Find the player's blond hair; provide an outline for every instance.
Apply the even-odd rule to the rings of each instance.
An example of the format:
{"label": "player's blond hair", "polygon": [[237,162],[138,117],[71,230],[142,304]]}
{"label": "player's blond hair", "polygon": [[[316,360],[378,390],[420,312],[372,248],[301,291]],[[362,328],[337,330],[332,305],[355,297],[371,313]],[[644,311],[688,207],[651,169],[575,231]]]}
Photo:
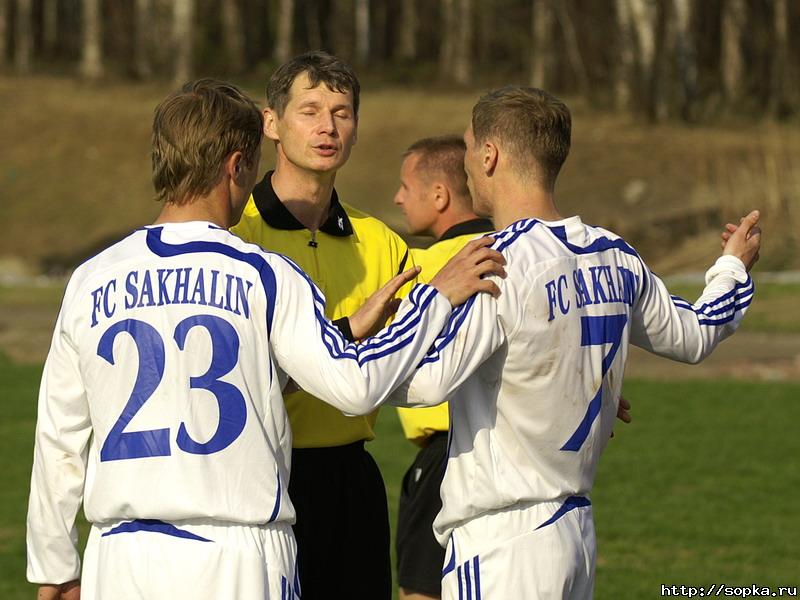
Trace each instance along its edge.
{"label": "player's blond hair", "polygon": [[473,134],[477,145],[489,139],[493,141],[510,155],[512,165],[520,175],[535,178],[538,184],[548,190],[553,190],[559,172],[569,153],[571,136],[571,117],[569,109],[563,102],[541,89],[518,86],[507,86],[491,92],[481,98],[473,108],[472,119]]}
{"label": "player's blond hair", "polygon": [[156,107],[152,131],[152,175],[157,200],[182,204],[193,198],[207,195],[220,180],[223,162],[232,152],[241,151],[248,166],[251,167],[263,135],[263,118],[255,103],[232,84],[211,79],[201,79],[184,85],[182,89],[168,97]]}

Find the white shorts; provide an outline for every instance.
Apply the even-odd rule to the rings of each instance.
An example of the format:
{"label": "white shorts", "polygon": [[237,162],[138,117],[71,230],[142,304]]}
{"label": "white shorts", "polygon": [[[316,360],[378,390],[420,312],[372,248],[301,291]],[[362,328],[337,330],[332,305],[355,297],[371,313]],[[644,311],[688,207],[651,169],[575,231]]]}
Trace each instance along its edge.
{"label": "white shorts", "polygon": [[584,600],[592,598],[595,569],[596,544],[591,505],[587,498],[573,496],[562,501],[519,506],[480,516],[453,530],[447,547],[442,582],[442,600],[546,600],[565,599]]}
{"label": "white shorts", "polygon": [[81,583],[81,600],[171,600],[188,599],[240,600],[259,599],[294,600],[300,596],[296,567],[296,546],[291,526],[284,523],[256,526],[202,519],[167,523],[153,520],[137,520],[92,526],[85,552]]}

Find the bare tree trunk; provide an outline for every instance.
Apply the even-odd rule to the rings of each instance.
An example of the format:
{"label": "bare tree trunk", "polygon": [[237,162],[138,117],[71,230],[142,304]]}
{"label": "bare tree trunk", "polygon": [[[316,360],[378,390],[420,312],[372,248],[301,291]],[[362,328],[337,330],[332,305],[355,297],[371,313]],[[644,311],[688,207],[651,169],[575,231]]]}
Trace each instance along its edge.
{"label": "bare tree trunk", "polygon": [[319,7],[316,1],[312,2],[306,1],[304,8],[304,13],[308,46],[310,48],[317,49],[322,47],[322,33],[320,20]]}
{"label": "bare tree trunk", "polygon": [[680,88],[680,108],[682,118],[687,121],[694,121],[694,107],[697,96],[697,53],[694,39],[691,29],[692,20],[695,7],[693,0],[674,0],[673,4],[675,20],[677,71]]}
{"label": "bare tree trunk", "polygon": [[8,41],[8,13],[8,0],[0,0],[0,68],[6,67],[7,61],[7,55],[6,53]]}
{"label": "bare tree trunk", "polygon": [[548,84],[548,66],[552,64],[552,53],[554,21],[554,14],[549,0],[532,0],[532,48],[530,82],[533,87],[546,88]]}
{"label": "bare tree trunk", "polygon": [[194,0],[173,0],[173,36],[175,51],[175,64],[174,79],[176,83],[183,83],[189,80],[192,72],[193,36]]}
{"label": "bare tree trunk", "polygon": [[773,21],[774,35],[772,63],[771,67],[769,109],[772,114],[779,117],[788,110],[787,90],[789,63],[788,65],[789,47],[788,27],[789,19],[787,0],[773,0]]}
{"label": "bare tree trunk", "polygon": [[399,58],[406,61],[411,61],[415,59],[417,55],[416,33],[418,24],[415,0],[402,0],[401,11],[400,37],[399,50]]}
{"label": "bare tree trunk", "polygon": [[654,114],[653,103],[657,78],[655,59],[656,59],[656,31],[657,5],[655,0],[630,0],[630,13],[637,43],[640,91],[641,104],[652,118]]}
{"label": "bare tree trunk", "polygon": [[44,51],[46,55],[51,56],[55,54],[58,38],[58,0],[44,0],[42,4],[42,42]]}
{"label": "bare tree trunk", "polygon": [[630,13],[636,37],[639,54],[639,64],[643,82],[650,81],[652,77],[656,51],[656,33],[655,29],[656,11],[656,4],[651,0],[630,0]]}
{"label": "bare tree trunk", "polygon": [[446,80],[451,80],[454,68],[455,42],[455,7],[454,0],[441,0],[440,4],[442,13],[441,18],[441,40],[439,52],[439,74],[441,79]]}
{"label": "bare tree trunk", "polygon": [[472,76],[472,48],[473,30],[472,7],[472,0],[459,0],[458,5],[458,20],[456,44],[454,55],[454,81],[459,84],[464,85],[470,83]]}
{"label": "bare tree trunk", "polygon": [[630,108],[632,103],[635,75],[634,69],[635,63],[635,44],[629,0],[615,0],[616,11],[617,59],[613,74],[614,80],[614,99],[615,107],[619,110],[626,110]]}
{"label": "bare tree trunk", "polygon": [[735,103],[741,95],[741,83],[744,71],[744,62],[742,48],[742,32],[745,25],[746,15],[746,7],[745,0],[723,0],[721,31],[721,56],[722,84],[724,96],[729,103]]}
{"label": "bare tree trunk", "polygon": [[477,13],[475,17],[476,29],[476,50],[478,64],[485,66],[489,64],[491,60],[494,41],[497,33],[496,28],[497,13],[493,6],[485,2],[478,2],[476,9]]}
{"label": "bare tree trunk", "polygon": [[87,79],[97,79],[103,76],[102,43],[102,27],[100,9],[100,0],[82,0],[82,55],[80,67],[80,74]]}
{"label": "bare tree trunk", "polygon": [[370,0],[355,0],[355,26],[356,48],[356,60],[358,64],[363,65],[368,63],[370,52]]}
{"label": "bare tree trunk", "polygon": [[288,61],[291,56],[294,18],[294,0],[280,0],[279,7],[278,24],[274,54],[275,61],[282,64]]}
{"label": "bare tree trunk", "polygon": [[152,76],[152,64],[150,59],[151,53],[153,22],[153,11],[152,0],[135,0],[135,28],[133,40],[133,53],[134,63],[133,67],[135,76],[141,79],[146,79]]}
{"label": "bare tree trunk", "polygon": [[657,8],[657,18],[655,26],[659,28],[658,35],[660,41],[652,78],[647,109],[649,118],[655,122],[661,122],[669,118],[671,93],[674,79],[673,74],[673,59],[677,53],[677,31],[676,14],[673,3],[668,2],[660,2]]}
{"label": "bare tree trunk", "polygon": [[227,63],[231,72],[236,73],[241,73],[244,69],[246,60],[245,57],[244,33],[245,29],[238,0],[222,0],[222,30],[223,42],[227,57]]}
{"label": "bare tree trunk", "polygon": [[17,0],[16,26],[15,35],[15,68],[18,73],[22,74],[26,74],[31,71],[32,63],[32,50],[33,46],[32,33],[32,0]]}
{"label": "bare tree trunk", "polygon": [[573,21],[569,13],[568,7],[565,1],[557,1],[553,3],[555,10],[555,14],[563,33],[566,49],[568,59],[579,89],[584,96],[588,96],[590,92],[590,87],[588,73],[580,51],[577,33],[575,29]]}

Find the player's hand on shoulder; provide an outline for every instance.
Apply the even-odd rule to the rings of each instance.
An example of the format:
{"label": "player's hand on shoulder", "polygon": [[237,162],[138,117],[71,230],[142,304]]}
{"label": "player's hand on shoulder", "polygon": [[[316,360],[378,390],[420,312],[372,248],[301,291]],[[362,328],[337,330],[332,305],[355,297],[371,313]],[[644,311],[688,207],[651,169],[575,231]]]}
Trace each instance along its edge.
{"label": "player's hand on shoulder", "polygon": [[453,306],[460,305],[474,294],[480,292],[489,293],[495,297],[499,297],[500,289],[492,280],[482,278],[486,275],[495,275],[505,279],[506,274],[504,267],[506,261],[502,254],[490,247],[496,240],[492,237],[481,237],[470,242],[460,251],[431,279],[430,284],[448,299]]}
{"label": "player's hand on shoulder", "polygon": [[759,211],[755,210],[740,219],[740,225],[727,224],[721,235],[721,245],[723,249],[723,255],[731,255],[740,259],[744,264],[748,272],[758,260],[761,243],[761,230],[758,224],[760,216]]}
{"label": "player's hand on shoulder", "polygon": [[79,579],[67,583],[51,585],[47,584],[39,586],[37,596],[37,600],[80,600],[80,592],[81,588]]}

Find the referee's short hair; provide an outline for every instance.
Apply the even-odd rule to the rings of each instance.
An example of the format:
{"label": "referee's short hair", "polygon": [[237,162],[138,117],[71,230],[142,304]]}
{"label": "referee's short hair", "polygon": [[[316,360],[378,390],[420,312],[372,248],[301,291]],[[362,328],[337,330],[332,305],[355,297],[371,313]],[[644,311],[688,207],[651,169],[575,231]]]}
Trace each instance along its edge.
{"label": "referee's short hair", "polygon": [[473,108],[472,125],[475,142],[479,144],[489,139],[493,140],[510,155],[512,165],[522,177],[534,177],[539,185],[550,191],[554,188],[557,176],[569,153],[571,134],[571,117],[569,109],[563,102],[541,89],[518,86],[508,86],[493,91],[482,97]]}
{"label": "referee's short hair", "polygon": [[282,65],[273,73],[268,82],[266,93],[268,106],[282,117],[289,101],[289,91],[296,78],[303,73],[307,74],[310,83],[313,89],[322,83],[333,91],[352,94],[354,115],[357,119],[359,107],[360,84],[354,71],[350,65],[337,57],[322,51],[311,51],[294,57]]}
{"label": "referee's short hair", "polygon": [[193,197],[207,195],[221,178],[221,167],[225,158],[235,151],[241,151],[248,166],[252,166],[263,135],[263,116],[254,102],[232,84],[211,79],[201,79],[184,85],[181,90],[169,96],[156,107],[152,131],[152,176],[157,200],[181,204]]}

